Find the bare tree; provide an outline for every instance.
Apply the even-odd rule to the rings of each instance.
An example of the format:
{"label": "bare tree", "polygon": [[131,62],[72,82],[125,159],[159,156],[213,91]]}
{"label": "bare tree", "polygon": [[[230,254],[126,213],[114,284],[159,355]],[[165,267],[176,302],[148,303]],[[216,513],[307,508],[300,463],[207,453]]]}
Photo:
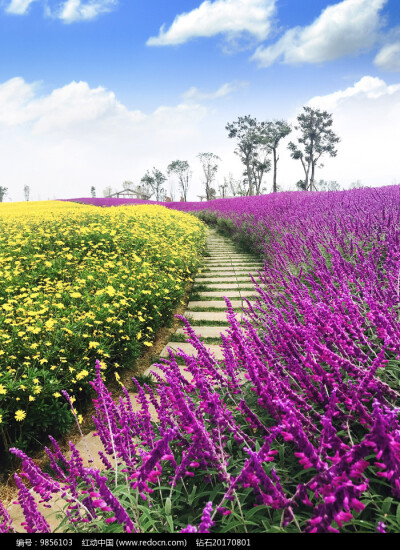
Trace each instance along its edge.
{"label": "bare tree", "polygon": [[103,189],[103,196],[106,197],[110,197],[113,192],[112,188],[111,186],[107,186],[107,187]]}

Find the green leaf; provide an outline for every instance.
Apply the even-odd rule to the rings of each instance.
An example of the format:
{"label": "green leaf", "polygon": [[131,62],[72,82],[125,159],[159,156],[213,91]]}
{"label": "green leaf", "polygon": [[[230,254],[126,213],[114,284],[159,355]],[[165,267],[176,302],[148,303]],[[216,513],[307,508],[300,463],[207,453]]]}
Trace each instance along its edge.
{"label": "green leaf", "polygon": [[188,504],[191,506],[194,500],[196,493],[197,487],[195,484],[188,498]]}
{"label": "green leaf", "polygon": [[382,506],[382,513],[384,514],[388,514],[390,510],[393,500],[393,498],[392,497],[388,497],[383,501]]}
{"label": "green leaf", "polygon": [[169,516],[171,515],[171,499],[172,498],[168,497],[165,502],[165,511],[168,517]]}
{"label": "green leaf", "polygon": [[168,515],[166,518],[169,526],[170,528],[170,532],[174,532],[173,519],[171,515]]}

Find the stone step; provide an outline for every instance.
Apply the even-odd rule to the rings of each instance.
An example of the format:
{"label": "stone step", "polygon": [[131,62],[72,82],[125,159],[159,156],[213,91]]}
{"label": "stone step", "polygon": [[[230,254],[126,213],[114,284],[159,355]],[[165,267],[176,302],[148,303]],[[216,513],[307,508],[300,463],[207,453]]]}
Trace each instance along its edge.
{"label": "stone step", "polygon": [[208,282],[212,282],[216,283],[221,282],[232,282],[232,279],[237,282],[240,282],[251,281],[251,280],[250,276],[235,276],[235,274],[228,278],[224,277],[226,276],[222,277],[197,278],[193,281],[196,283],[203,284],[207,284]]}
{"label": "stone step", "polygon": [[232,271],[222,271],[216,270],[214,271],[202,271],[201,274],[202,278],[209,279],[213,278],[217,275],[219,275],[227,277],[231,277],[235,275],[235,273],[232,269]]}
{"label": "stone step", "polygon": [[[213,308],[226,310],[227,308],[225,301],[218,300],[210,301],[193,301],[189,302],[187,306],[189,310],[195,308]],[[241,300],[231,300],[231,304],[233,308],[241,308],[245,303]]]}
{"label": "stone step", "polygon": [[209,278],[228,277],[233,277],[247,276],[251,273],[259,274],[259,271],[254,269],[246,270],[240,270],[230,269],[218,271],[203,271],[197,274],[196,278],[204,278],[211,279]]}
{"label": "stone step", "polygon": [[[211,283],[207,284],[207,287],[214,289],[228,290],[239,289],[246,289],[250,288],[254,286],[252,282],[250,280],[249,283],[233,283],[235,282],[229,283]],[[196,288],[196,287],[192,288],[195,292]]]}
{"label": "stone step", "polygon": [[234,264],[226,263],[224,264],[206,264],[201,268],[202,272],[215,271],[221,270],[222,271],[243,271],[248,270],[255,269],[259,271],[265,267],[260,264],[242,263],[244,264]]}
{"label": "stone step", "polygon": [[234,269],[237,271],[242,271],[248,269],[261,269],[265,266],[259,263],[253,263],[247,262],[249,263],[237,264],[211,264],[213,265],[208,264],[200,269],[202,272],[207,271],[219,271],[222,269]]}
{"label": "stone step", "polygon": [[[160,377],[164,380],[165,380],[165,375],[161,368],[155,365],[151,365],[144,373],[145,375],[150,376],[155,380],[158,381],[156,377],[152,375],[152,372],[154,372]],[[194,379],[193,378],[191,374],[186,370],[184,366],[180,366],[180,371],[183,377],[190,382]]]}
{"label": "stone step", "polygon": [[256,291],[243,291],[237,290],[229,290],[222,292],[218,290],[210,291],[203,291],[199,293],[201,297],[213,298],[217,298],[222,296],[230,299],[235,298],[239,299],[242,297],[248,298],[252,297],[256,297],[258,295]]}
{"label": "stone step", "polygon": [[184,315],[190,322],[191,320],[196,321],[215,321],[228,323],[225,311],[211,312],[197,312],[186,310]]}
{"label": "stone step", "polygon": [[[184,352],[191,355],[197,356],[197,351],[190,343],[184,342],[169,342],[161,352],[160,357],[167,358],[169,357],[168,347],[174,351],[180,349]],[[218,345],[205,344],[205,347],[212,352],[215,356],[217,360],[223,359],[223,354],[220,346]]]}
{"label": "stone step", "polygon": [[237,260],[233,260],[225,258],[224,259],[220,258],[222,259],[217,259],[204,262],[204,266],[207,267],[231,266],[239,267],[243,265],[263,265],[262,263],[256,260],[253,261],[249,259]]}
{"label": "stone step", "polygon": [[[221,254],[220,257],[221,260],[225,260],[229,261],[229,260],[237,262],[248,261],[250,261],[248,260],[261,262],[262,261],[259,257],[248,255],[242,254],[244,255],[236,254],[230,254],[228,259],[226,256],[225,256]],[[208,256],[204,258],[205,263],[206,262],[211,262],[216,261],[219,259],[217,258]]]}
{"label": "stone step", "polygon": [[[192,327],[195,332],[197,336],[205,338],[219,338],[221,333],[226,334],[227,332],[227,326],[195,326]],[[178,328],[175,334],[185,334],[184,329],[182,328]]]}
{"label": "stone step", "polygon": [[205,272],[200,274],[198,278],[209,280],[216,278],[217,279],[232,279],[232,277],[235,281],[238,277],[243,277],[250,278],[250,273],[254,276],[258,275],[258,271],[244,271],[240,272],[234,271],[223,271],[221,272]]}

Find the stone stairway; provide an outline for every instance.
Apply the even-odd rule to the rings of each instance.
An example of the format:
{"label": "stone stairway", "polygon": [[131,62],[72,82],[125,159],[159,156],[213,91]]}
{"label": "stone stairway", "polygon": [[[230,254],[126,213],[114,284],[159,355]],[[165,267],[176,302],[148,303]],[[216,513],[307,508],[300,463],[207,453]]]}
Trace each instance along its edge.
{"label": "stone stairway", "polygon": [[[250,274],[256,278],[258,270],[262,269],[263,265],[259,259],[249,254],[237,252],[231,242],[210,229],[207,241],[207,255],[204,268],[197,275],[192,292],[193,299],[189,302],[184,315],[190,322],[197,335],[205,342],[207,348],[214,353],[217,360],[224,358],[220,346],[216,341],[221,339],[221,333],[225,332],[228,325],[226,317],[226,304],[223,298],[227,296],[240,317],[242,308],[245,304],[244,299],[250,300],[255,294],[253,282],[251,281]],[[191,344],[183,341],[184,335],[184,328],[179,328],[161,352],[160,357],[165,358],[169,357],[169,349],[175,351],[179,349],[189,354],[194,354],[196,351]],[[144,374],[149,374],[153,371],[162,376],[162,371],[153,364]]]}

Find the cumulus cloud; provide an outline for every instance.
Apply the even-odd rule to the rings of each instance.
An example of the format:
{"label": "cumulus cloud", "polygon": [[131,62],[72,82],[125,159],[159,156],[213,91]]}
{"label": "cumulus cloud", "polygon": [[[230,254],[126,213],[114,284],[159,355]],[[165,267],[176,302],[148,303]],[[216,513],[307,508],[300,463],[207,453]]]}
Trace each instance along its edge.
{"label": "cumulus cloud", "polygon": [[85,82],[72,82],[47,94],[41,94],[41,85],[28,83],[19,76],[0,84],[0,157],[2,161],[2,177],[12,200],[22,200],[23,185],[27,183],[31,186],[33,200],[57,197],[88,196],[91,185],[95,185],[99,196],[105,186],[120,187],[124,180],[134,180],[136,184],[146,171],[154,165],[164,170],[169,162],[175,158],[191,159],[210,139],[202,128],[208,113],[207,108],[197,103],[182,103],[173,106],[163,105],[149,113],[129,109],[116,98],[114,93],[101,87],[92,88]]}
{"label": "cumulus cloud", "polygon": [[400,71],[400,41],[398,41],[393,43],[385,45],[377,54],[374,60],[375,65],[382,70],[391,71]]}
{"label": "cumulus cloud", "polygon": [[[57,7],[53,8],[49,3],[45,2],[45,14],[50,17],[59,19],[66,23],[72,23],[78,21],[82,21],[94,19],[99,15],[110,11],[118,4],[118,0],[65,0],[61,1],[57,1]],[[11,0],[10,4],[6,7],[6,12],[11,14],[22,15],[27,14],[31,4],[38,0]]]}
{"label": "cumulus cloud", "polygon": [[290,28],[275,44],[267,47],[258,47],[252,58],[263,67],[267,67],[280,59],[287,64],[312,63],[320,63],[337,59],[344,56],[355,54],[371,49],[377,41],[379,36],[379,31],[383,24],[383,20],[380,12],[388,0],[344,0],[334,5],[328,6],[310,26]]}
{"label": "cumulus cloud", "polygon": [[269,35],[271,28],[271,21],[275,13],[276,0],[217,0],[213,2],[206,0],[197,8],[189,12],[177,15],[170,28],[166,30],[164,24],[161,28],[158,36],[150,38],[146,44],[150,46],[162,46],[182,44],[194,38],[203,37],[209,37],[222,34],[229,39],[245,34],[250,35],[258,40],[263,40]]}
{"label": "cumulus cloud", "polygon": [[86,1],[78,0],[66,0],[55,12],[56,17],[57,17],[66,23],[70,23],[78,21],[90,20],[93,19],[99,15],[111,11],[117,4],[117,0],[90,0]]}
{"label": "cumulus cloud", "polygon": [[69,132],[97,132],[100,125],[121,122],[128,124],[142,119],[144,115],[138,111],[129,111],[120,103],[116,99],[114,94],[101,87],[91,89],[86,82],[73,82],[61,88],[55,90],[47,96],[37,96],[38,84],[28,84],[22,78],[16,77],[0,85],[0,125],[17,126],[28,122],[33,133],[43,134],[58,133],[65,135]]}
{"label": "cumulus cloud", "polygon": [[20,15],[27,13],[29,6],[34,2],[38,0],[12,0],[6,8],[6,12],[13,14]]}
{"label": "cumulus cloud", "polygon": [[231,82],[229,83],[225,83],[213,92],[204,92],[200,91],[197,87],[192,87],[185,92],[182,96],[185,101],[201,101],[212,100],[221,98],[226,97],[230,95],[241,88],[248,86],[250,84],[247,82]]}
{"label": "cumulus cloud", "polygon": [[400,140],[400,83],[389,85],[382,79],[366,75],[352,86],[328,95],[313,97],[308,104],[313,107],[329,111],[333,117],[333,130],[343,139],[339,145],[337,158],[326,160],[323,174],[329,179],[334,179],[348,184],[361,178],[362,184],[378,186],[392,183],[396,178],[400,181],[400,172],[398,162],[398,144]]}

